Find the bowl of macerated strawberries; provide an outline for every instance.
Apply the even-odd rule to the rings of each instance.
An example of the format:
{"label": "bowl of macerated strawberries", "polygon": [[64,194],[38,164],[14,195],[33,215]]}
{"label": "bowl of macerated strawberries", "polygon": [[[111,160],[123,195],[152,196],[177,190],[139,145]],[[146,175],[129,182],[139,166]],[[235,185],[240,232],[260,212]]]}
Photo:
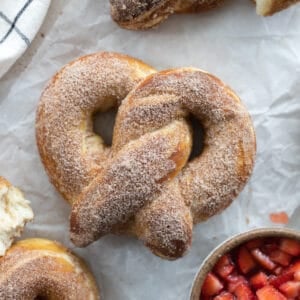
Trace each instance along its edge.
{"label": "bowl of macerated strawberries", "polygon": [[300,300],[300,232],[289,229],[271,228],[264,228],[250,231],[234,236],[217,247],[205,260],[201,266],[193,285],[191,293],[190,300],[293,300],[291,299]]}

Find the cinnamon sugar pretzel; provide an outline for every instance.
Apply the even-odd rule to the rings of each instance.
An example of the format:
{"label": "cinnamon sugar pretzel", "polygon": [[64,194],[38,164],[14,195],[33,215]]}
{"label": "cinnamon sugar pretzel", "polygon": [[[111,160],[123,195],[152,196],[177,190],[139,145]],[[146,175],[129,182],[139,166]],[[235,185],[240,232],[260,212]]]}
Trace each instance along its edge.
{"label": "cinnamon sugar pretzel", "polygon": [[256,8],[257,14],[264,16],[270,16],[282,10],[287,8],[292,5],[297,3],[300,2],[300,0],[255,0],[256,4]]}
{"label": "cinnamon sugar pretzel", "polygon": [[[195,13],[215,8],[221,5],[225,0],[110,0],[112,17],[116,23],[125,28],[134,30],[151,28],[161,23],[171,15],[175,13]],[[264,16],[269,16],[290,6],[299,2],[300,0],[255,0],[258,14]]]}
{"label": "cinnamon sugar pretzel", "polygon": [[161,23],[171,15],[175,13],[195,13],[215,8],[225,1],[223,0],[110,0],[111,6],[111,14],[113,19],[122,27],[135,30],[151,28]]}
{"label": "cinnamon sugar pretzel", "polygon": [[49,240],[36,238],[32,238],[17,242],[7,251],[6,255],[0,258],[0,299],[7,300],[24,300],[41,299],[64,300],[80,300],[84,299],[93,300],[100,300],[99,292],[94,278],[83,261],[61,245],[55,242]]}
{"label": "cinnamon sugar pretzel", "polygon": [[[158,72],[140,61],[120,54],[103,52],[79,58],[66,66],[54,76],[43,93],[38,108],[36,126],[37,142],[42,160],[51,180],[60,192],[72,205],[70,221],[71,238],[75,245],[83,247],[109,233],[136,235],[156,254],[166,259],[175,259],[183,255],[191,244],[193,224],[200,222],[220,212],[230,204],[243,188],[252,171],[256,149],[254,129],[248,113],[236,94],[216,77],[198,69],[182,68]],[[92,115],[97,111],[105,111],[112,107],[118,107],[111,148],[106,146],[101,138],[92,131]],[[204,127],[204,146],[201,154],[189,161],[193,140],[189,118],[193,114]]]}

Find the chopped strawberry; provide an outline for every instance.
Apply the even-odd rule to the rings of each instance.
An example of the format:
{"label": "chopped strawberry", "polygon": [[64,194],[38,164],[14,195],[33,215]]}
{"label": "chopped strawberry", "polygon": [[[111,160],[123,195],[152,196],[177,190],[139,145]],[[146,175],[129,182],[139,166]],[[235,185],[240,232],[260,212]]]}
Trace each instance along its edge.
{"label": "chopped strawberry", "polygon": [[269,215],[270,219],[273,223],[286,224],[289,222],[289,218],[286,212],[279,212],[277,213],[272,213]]}
{"label": "chopped strawberry", "polygon": [[246,243],[246,247],[250,250],[261,247],[263,244],[263,240],[261,239],[254,239],[252,240],[251,240]]}
{"label": "chopped strawberry", "polygon": [[295,273],[299,271],[300,271],[300,260],[297,261],[287,269],[289,270],[287,271]]}
{"label": "chopped strawberry", "polygon": [[263,251],[265,253],[269,255],[272,252],[276,250],[278,250],[278,244],[276,242],[272,241],[273,242],[269,242],[263,245],[261,248]]}
{"label": "chopped strawberry", "polygon": [[228,288],[229,292],[233,293],[236,288],[239,284],[247,284],[247,282],[246,278],[240,275],[230,275],[227,277],[228,283]]}
{"label": "chopped strawberry", "polygon": [[275,273],[273,274],[279,275],[283,272],[283,268],[279,266],[278,267],[277,266],[273,272]]}
{"label": "chopped strawberry", "polygon": [[287,300],[287,298],[276,289],[272,286],[268,285],[256,291],[256,294],[258,298],[258,300]]}
{"label": "chopped strawberry", "polygon": [[234,295],[228,292],[222,292],[221,294],[213,298],[213,300],[234,300]]}
{"label": "chopped strawberry", "polygon": [[242,273],[246,274],[247,273],[256,267],[256,263],[252,256],[246,247],[241,247],[238,253],[238,259],[237,257],[238,265],[239,267],[242,272]]}
{"label": "chopped strawberry", "polygon": [[300,282],[294,281],[288,281],[280,286],[279,289],[286,297],[290,298],[294,298],[300,295]]}
{"label": "chopped strawberry", "polygon": [[293,272],[284,272],[278,276],[270,276],[269,280],[269,284],[277,288],[283,284],[284,283],[293,279]]}
{"label": "chopped strawberry", "polygon": [[256,248],[256,249],[251,250],[251,253],[258,263],[265,268],[269,270],[271,270],[275,269],[276,266],[274,262],[265,254],[260,250]]}
{"label": "chopped strawberry", "polygon": [[238,284],[234,291],[235,296],[240,300],[251,300],[255,297],[248,285],[244,283]]}
{"label": "chopped strawberry", "polygon": [[250,241],[222,256],[215,265],[213,269],[207,276],[202,287],[200,300],[300,300],[300,247],[300,242],[284,238],[274,237],[269,237]]}
{"label": "chopped strawberry", "polygon": [[234,269],[234,265],[229,255],[223,255],[219,260],[215,266],[214,269],[215,273],[216,273],[223,278],[225,278],[230,274],[232,273]]}
{"label": "chopped strawberry", "polygon": [[222,283],[214,274],[210,272],[207,276],[204,282],[202,287],[202,291],[201,291],[204,296],[213,296],[218,294],[223,288],[224,287]]}
{"label": "chopped strawberry", "polygon": [[287,253],[280,250],[274,250],[269,253],[269,256],[272,261],[276,263],[278,263],[283,266],[288,266],[290,264],[292,257],[291,255],[287,254]]}
{"label": "chopped strawberry", "polygon": [[261,272],[258,273],[250,278],[250,283],[255,290],[259,289],[263,287],[268,284],[268,277],[265,273]]}
{"label": "chopped strawberry", "polygon": [[279,248],[283,251],[293,256],[297,256],[300,255],[300,242],[295,240],[289,239],[282,239],[280,243]]}

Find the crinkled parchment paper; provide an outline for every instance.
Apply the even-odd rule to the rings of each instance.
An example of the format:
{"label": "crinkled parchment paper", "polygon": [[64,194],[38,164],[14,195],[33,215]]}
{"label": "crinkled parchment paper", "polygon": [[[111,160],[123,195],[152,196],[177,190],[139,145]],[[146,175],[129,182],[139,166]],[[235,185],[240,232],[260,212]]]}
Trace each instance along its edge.
{"label": "crinkled parchment paper", "polygon": [[[28,226],[23,237],[39,236],[61,241],[86,259],[96,276],[105,299],[116,300],[138,299],[151,300],[187,299],[194,276],[201,262],[211,249],[231,235],[256,227],[273,225],[268,214],[284,210],[290,217],[289,226],[300,230],[300,4],[270,18],[262,18],[255,15],[255,10],[251,1],[229,1],[220,9],[200,15],[173,16],[157,29],[144,32],[134,32],[121,29],[110,18],[108,0],[52,0],[49,14],[37,38],[27,53],[0,82],[0,173],[22,189],[31,200],[36,216],[34,222]],[[223,213],[195,227],[192,249],[185,257],[174,262],[164,261],[153,255],[136,239],[125,237],[108,236],[84,249],[75,248],[69,241],[68,228],[68,219],[70,208],[49,182],[37,152],[34,127],[36,106],[43,88],[52,75],[65,64],[78,56],[101,50],[111,50],[125,53],[144,60],[159,69],[181,66],[192,66],[202,68],[219,76],[238,93],[248,108],[253,118],[257,134],[258,150],[255,169],[251,180],[235,202]]]}

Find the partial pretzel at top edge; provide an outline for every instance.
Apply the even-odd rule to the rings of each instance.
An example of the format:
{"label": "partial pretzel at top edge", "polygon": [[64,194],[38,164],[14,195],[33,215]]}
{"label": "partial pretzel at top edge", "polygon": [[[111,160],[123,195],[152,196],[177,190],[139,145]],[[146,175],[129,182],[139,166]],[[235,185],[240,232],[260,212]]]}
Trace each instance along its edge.
{"label": "partial pretzel at top edge", "polygon": [[[180,13],[196,13],[205,11],[219,7],[226,1],[224,0],[110,0],[111,8],[111,15],[114,21],[120,26],[127,29],[136,30],[148,29],[157,26],[173,14]],[[258,15],[265,16],[270,16],[299,2],[300,0],[250,0],[256,4],[256,11]]]}

